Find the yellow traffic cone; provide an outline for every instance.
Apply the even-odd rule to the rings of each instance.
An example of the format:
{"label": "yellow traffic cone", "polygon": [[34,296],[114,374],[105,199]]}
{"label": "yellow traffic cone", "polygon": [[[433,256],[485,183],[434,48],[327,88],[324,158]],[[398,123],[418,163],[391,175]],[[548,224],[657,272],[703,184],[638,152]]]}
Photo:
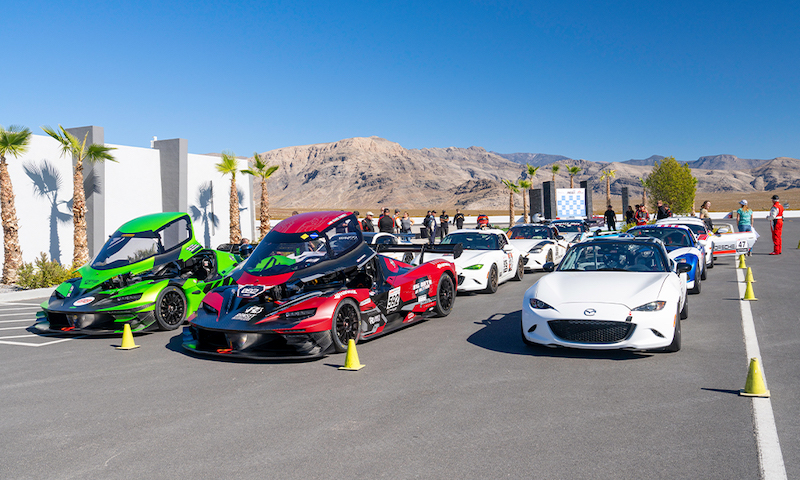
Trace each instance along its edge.
{"label": "yellow traffic cone", "polygon": [[770,391],[766,389],[763,377],[757,358],[753,357],[750,361],[748,375],[746,381],[745,389],[739,391],[740,396],[763,397],[770,397]]}
{"label": "yellow traffic cone", "polygon": [[366,366],[360,363],[356,349],[355,342],[352,338],[348,342],[348,347],[346,357],[345,365],[339,368],[339,370],[343,370],[356,371]]}
{"label": "yellow traffic cone", "polygon": [[115,348],[125,350],[134,349],[140,347],[135,344],[130,326],[131,325],[126,323],[124,326],[123,333],[122,342],[121,346]]}
{"label": "yellow traffic cone", "polygon": [[745,256],[744,254],[740,254],[739,259],[739,263],[737,268],[741,268],[742,269],[747,268],[745,262]]}
{"label": "yellow traffic cone", "polygon": [[752,286],[752,282],[747,282],[746,284],[746,288],[745,295],[743,299],[743,300],[756,301],[757,299],[754,295],[753,289]]}
{"label": "yellow traffic cone", "polygon": [[751,268],[749,267],[747,267],[747,271],[746,275],[745,282],[750,283],[754,283],[755,281],[753,277]]}

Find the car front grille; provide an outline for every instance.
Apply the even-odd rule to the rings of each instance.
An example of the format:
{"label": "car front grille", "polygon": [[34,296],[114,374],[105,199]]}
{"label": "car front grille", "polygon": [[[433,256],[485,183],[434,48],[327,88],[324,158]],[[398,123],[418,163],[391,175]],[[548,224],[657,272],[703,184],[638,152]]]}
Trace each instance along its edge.
{"label": "car front grille", "polygon": [[635,327],[632,323],[612,321],[574,320],[552,320],[547,323],[551,330],[556,336],[565,341],[579,343],[607,344],[620,342],[630,337]]}

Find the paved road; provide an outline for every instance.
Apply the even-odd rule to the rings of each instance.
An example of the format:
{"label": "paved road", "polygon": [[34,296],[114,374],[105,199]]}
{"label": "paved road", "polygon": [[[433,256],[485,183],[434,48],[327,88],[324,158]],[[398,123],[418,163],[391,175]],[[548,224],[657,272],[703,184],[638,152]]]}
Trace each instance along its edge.
{"label": "paved road", "polygon": [[[453,313],[359,345],[359,358],[367,367],[357,372],[337,371],[345,356],[335,355],[319,361],[291,363],[251,363],[202,359],[183,354],[178,333],[161,332],[136,337],[139,350],[115,351],[119,338],[83,338],[57,342],[59,338],[25,337],[24,329],[0,330],[0,396],[4,410],[0,422],[0,478],[318,478],[758,478],[759,468],[750,399],[737,396],[747,374],[735,265],[733,259],[716,264],[700,295],[690,296],[690,317],[683,325],[683,350],[675,354],[606,353],[529,348],[518,339],[521,295],[541,274],[503,285],[496,295],[459,295]],[[800,304],[796,279],[800,222],[788,221],[784,233],[788,246],[781,257],[770,257],[766,223],[755,225],[764,234],[747,264],[753,268],[757,301],[751,303],[788,476],[800,479],[798,344],[798,315]],[[32,322],[35,301],[0,308],[5,328]]]}

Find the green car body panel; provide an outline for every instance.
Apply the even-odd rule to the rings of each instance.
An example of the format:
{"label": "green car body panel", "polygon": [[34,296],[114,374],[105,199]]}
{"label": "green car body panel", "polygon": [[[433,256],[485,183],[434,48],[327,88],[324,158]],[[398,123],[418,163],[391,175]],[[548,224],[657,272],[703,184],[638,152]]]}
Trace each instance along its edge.
{"label": "green car body panel", "polygon": [[203,248],[195,238],[192,223],[188,214],[167,212],[142,216],[123,224],[110,238],[91,263],[78,268],[79,277],[71,279],[59,285],[48,300],[43,302],[37,325],[38,330],[96,334],[120,333],[127,322],[134,332],[160,328],[171,330],[177,328],[195,311],[208,291],[229,281],[226,277],[242,259],[228,252]]}

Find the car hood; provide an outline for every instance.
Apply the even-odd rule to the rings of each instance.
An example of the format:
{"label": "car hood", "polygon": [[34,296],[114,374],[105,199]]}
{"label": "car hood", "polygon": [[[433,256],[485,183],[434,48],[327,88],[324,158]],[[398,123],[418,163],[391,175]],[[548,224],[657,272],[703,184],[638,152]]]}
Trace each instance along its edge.
{"label": "car hood", "polygon": [[553,240],[547,239],[513,239],[509,241],[511,245],[525,253],[529,252],[533,247],[542,243],[554,243]]}
{"label": "car hood", "polygon": [[561,304],[568,303],[612,303],[626,305],[631,308],[659,299],[661,291],[669,273],[661,272],[565,272],[555,271],[541,278],[532,288],[535,297],[556,308]]}
{"label": "car hood", "polygon": [[462,268],[470,266],[479,263],[485,263],[491,261],[491,254],[503,253],[497,250],[464,250],[461,256],[454,261],[455,265]]}

